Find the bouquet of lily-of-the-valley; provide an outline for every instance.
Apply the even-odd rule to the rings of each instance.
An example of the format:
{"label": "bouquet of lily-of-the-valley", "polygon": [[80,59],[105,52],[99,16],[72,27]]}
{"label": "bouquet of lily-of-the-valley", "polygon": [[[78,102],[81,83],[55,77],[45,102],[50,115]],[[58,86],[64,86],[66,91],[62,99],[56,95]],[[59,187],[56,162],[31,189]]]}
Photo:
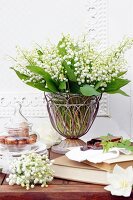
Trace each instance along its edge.
{"label": "bouquet of lily-of-the-valley", "polygon": [[[97,46],[87,41],[85,36],[75,40],[68,35],[63,35],[57,44],[53,44],[49,43],[43,46],[36,45],[32,50],[23,50],[19,48],[17,57],[14,59],[15,63],[12,68],[24,83],[45,92],[45,97],[47,101],[47,106],[51,122],[54,128],[62,135],[68,139],[73,139],[73,143],[78,144],[79,146],[82,142],[76,139],[88,132],[96,116],[98,110],[100,98],[103,93],[113,94],[117,93],[128,96],[121,88],[131,82],[123,77],[127,70],[127,63],[124,57],[125,51],[131,47],[133,43],[133,39],[126,38],[118,45],[116,47],[107,49],[102,51],[98,50]],[[65,145],[68,147],[72,145],[72,143],[69,145],[70,140],[67,140],[67,143],[63,144],[63,149]],[[74,141],[75,138],[76,143]]]}
{"label": "bouquet of lily-of-the-valley", "polygon": [[24,82],[29,85],[45,92],[50,92],[55,93],[59,92],[64,93],[71,93],[78,94],[86,96],[99,95],[104,92],[111,94],[118,93],[125,95],[127,95],[120,89],[124,86],[129,83],[129,80],[123,78],[123,75],[127,72],[126,63],[124,56],[125,51],[131,47],[133,43],[133,39],[128,38],[122,41],[119,45],[114,48],[109,49],[102,51],[98,51],[93,44],[88,43],[85,36],[78,40],[74,40],[68,35],[62,37],[58,43],[54,45],[50,43],[46,45],[42,46],[38,46],[38,45],[31,50],[22,50],[18,47],[18,55],[16,59],[14,59],[16,62],[13,68],[19,77]]}

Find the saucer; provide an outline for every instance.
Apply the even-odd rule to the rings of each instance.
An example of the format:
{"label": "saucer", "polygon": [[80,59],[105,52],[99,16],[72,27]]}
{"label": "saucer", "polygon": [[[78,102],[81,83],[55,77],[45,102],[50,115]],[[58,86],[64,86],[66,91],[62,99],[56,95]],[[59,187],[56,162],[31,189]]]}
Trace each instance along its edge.
{"label": "saucer", "polygon": [[2,156],[6,154],[8,154],[14,157],[18,157],[22,155],[23,154],[27,154],[31,152],[33,152],[43,155],[43,154],[47,154],[47,149],[45,144],[40,141],[37,142],[32,146],[30,150],[26,150],[18,151],[19,152],[15,151],[16,152],[12,151],[9,151],[9,150],[2,147],[0,147],[0,156]]}

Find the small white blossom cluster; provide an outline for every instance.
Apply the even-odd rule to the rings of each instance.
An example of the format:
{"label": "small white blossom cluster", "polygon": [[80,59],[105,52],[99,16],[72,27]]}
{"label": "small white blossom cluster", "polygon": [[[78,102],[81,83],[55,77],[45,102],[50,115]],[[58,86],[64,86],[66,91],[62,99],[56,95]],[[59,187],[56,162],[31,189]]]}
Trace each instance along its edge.
{"label": "small white blossom cluster", "polygon": [[17,56],[14,60],[16,63],[14,67],[13,67],[14,69],[22,74],[27,76],[27,80],[22,79],[25,83],[32,82],[37,82],[42,80],[42,77],[41,76],[36,74],[32,72],[28,69],[27,70],[27,66],[32,65],[30,64],[35,64],[34,61],[34,60],[38,58],[38,55],[36,49],[34,49],[30,51],[26,50],[22,50],[18,47],[16,47],[17,55]]}
{"label": "small white blossom cluster", "polygon": [[40,155],[36,153],[31,153],[27,155],[22,155],[22,156],[18,158],[13,160],[10,165],[10,170],[9,168],[10,173],[9,178],[6,179],[7,183],[8,181],[10,186],[15,184],[23,186],[21,187],[26,187],[27,191],[28,190],[35,187],[35,184],[41,184],[41,187],[46,187],[48,186],[47,183],[53,180],[53,175],[54,173],[52,169],[51,170],[52,161],[49,160],[47,156],[48,155]]}
{"label": "small white blossom cluster", "polygon": [[58,87],[59,83],[64,82],[66,83],[66,87],[63,92],[71,92],[70,78],[69,75],[73,71],[76,81],[76,82],[79,87],[85,84],[89,84],[91,87],[95,87],[98,83],[98,87],[102,92],[106,88],[108,83],[109,83],[116,78],[121,76],[127,70],[126,63],[124,56],[125,51],[133,45],[133,39],[127,38],[120,43],[117,47],[109,50],[103,51],[97,51],[93,44],[89,43],[85,36],[77,40],[72,39],[69,35],[63,36],[57,44],[51,44],[45,45],[41,47],[37,47],[30,51],[23,51],[19,50],[17,58],[15,60],[16,64],[13,68],[21,74],[26,75],[26,79],[21,79],[26,83],[35,83],[44,84],[44,88],[49,88],[46,80],[42,74],[38,74],[31,71],[26,66],[32,65],[37,66],[41,68],[46,72],[48,72],[51,77],[56,83],[57,88],[60,93],[60,88]]}

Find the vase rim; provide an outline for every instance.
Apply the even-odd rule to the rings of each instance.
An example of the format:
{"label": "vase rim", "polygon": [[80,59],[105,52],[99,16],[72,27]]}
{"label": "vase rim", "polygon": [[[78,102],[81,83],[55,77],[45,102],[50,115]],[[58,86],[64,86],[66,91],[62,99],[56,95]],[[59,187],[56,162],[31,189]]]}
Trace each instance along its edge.
{"label": "vase rim", "polygon": [[85,97],[100,97],[101,98],[102,97],[102,93],[99,94],[101,95],[97,95],[87,96],[81,94],[75,93],[70,93],[56,92],[57,93],[51,92],[44,92],[44,94],[48,94],[59,95],[65,96],[66,95],[78,96]]}

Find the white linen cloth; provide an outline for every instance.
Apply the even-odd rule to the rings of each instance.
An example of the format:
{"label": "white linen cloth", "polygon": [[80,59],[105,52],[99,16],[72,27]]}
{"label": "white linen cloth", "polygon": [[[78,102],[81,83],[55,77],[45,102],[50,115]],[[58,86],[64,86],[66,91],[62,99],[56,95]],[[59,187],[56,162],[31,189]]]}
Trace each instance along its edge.
{"label": "white linen cloth", "polygon": [[132,153],[124,149],[117,148],[113,148],[108,151],[110,152],[103,152],[103,150],[95,150],[91,149],[84,151],[80,150],[80,147],[76,147],[74,148],[65,154],[70,160],[72,160],[76,161],[81,162],[85,160],[87,160],[94,163],[100,163],[104,161],[109,159],[116,158],[120,155],[120,151],[121,152],[125,154],[130,154]]}
{"label": "white linen cloth", "polygon": [[2,156],[0,158],[0,169],[2,172],[3,173],[9,174],[9,169],[11,160],[15,159],[14,158],[12,155],[7,152],[8,153],[6,153]]}

